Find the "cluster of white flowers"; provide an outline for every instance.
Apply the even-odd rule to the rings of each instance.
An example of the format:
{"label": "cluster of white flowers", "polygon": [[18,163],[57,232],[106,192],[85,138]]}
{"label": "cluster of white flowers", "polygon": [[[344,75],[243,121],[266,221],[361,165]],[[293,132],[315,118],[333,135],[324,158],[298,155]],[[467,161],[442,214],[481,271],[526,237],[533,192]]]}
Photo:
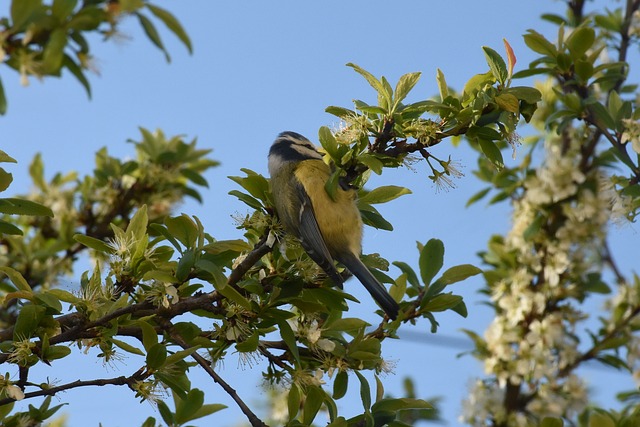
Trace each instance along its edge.
{"label": "cluster of white flowers", "polygon": [[[587,393],[585,384],[568,370],[578,357],[575,326],[584,316],[569,303],[569,298],[582,296],[581,279],[594,268],[598,248],[602,246],[612,203],[611,192],[601,191],[604,178],[595,172],[582,173],[579,166],[580,156],[578,144],[563,151],[558,141],[550,140],[546,144],[547,162],[525,181],[523,196],[514,202],[513,228],[504,241],[506,253],[515,254],[515,267],[510,275],[493,285],[491,297],[496,307],[497,315],[485,333],[487,355],[484,359],[485,372],[491,379],[478,380],[464,404],[464,412],[461,419],[475,426],[490,425],[494,422],[523,427],[535,424],[534,418],[548,416],[573,416],[587,405]],[[508,387],[518,387],[527,397],[526,412],[534,417],[529,419],[517,411],[509,412],[505,409],[504,397]]]}

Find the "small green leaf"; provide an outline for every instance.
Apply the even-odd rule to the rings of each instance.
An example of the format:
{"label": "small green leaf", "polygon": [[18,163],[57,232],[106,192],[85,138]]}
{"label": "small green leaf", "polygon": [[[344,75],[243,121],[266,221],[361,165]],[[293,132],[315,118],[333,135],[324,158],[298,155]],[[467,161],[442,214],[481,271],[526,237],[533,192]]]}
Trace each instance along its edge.
{"label": "small green leaf", "polygon": [[103,241],[90,236],[88,236],[81,234],[75,234],[73,237],[74,240],[87,247],[106,254],[111,254],[115,253],[115,249],[113,248]]}
{"label": "small green leaf", "polygon": [[49,74],[54,74],[58,72],[62,66],[64,50],[67,43],[67,38],[66,29],[58,28],[52,32],[44,49],[42,63],[43,72]]}
{"label": "small green leaf", "polygon": [[222,287],[217,281],[214,286],[218,292],[231,301],[232,301],[248,310],[251,310],[251,303],[235,289],[231,286],[226,285],[226,281]]}
{"label": "small green leaf", "polygon": [[430,403],[422,399],[408,398],[387,398],[377,401],[372,407],[372,412],[396,412],[401,410],[414,409],[434,409]]}
{"label": "small green leaf", "polygon": [[7,172],[2,168],[0,168],[0,192],[4,191],[9,187],[13,180],[13,176],[12,174]]}
{"label": "small green leaf", "polygon": [[159,19],[166,25],[168,29],[172,31],[183,43],[187,48],[190,54],[194,53],[191,41],[188,35],[178,20],[169,12],[157,6],[147,3],[146,2],[146,7]]}
{"label": "small green leaf", "polygon": [[488,47],[484,46],[482,48],[484,52],[487,63],[492,73],[498,82],[502,85],[504,85],[508,79],[508,73],[507,66],[503,58],[494,50]]}
{"label": "small green leaf", "polygon": [[13,337],[14,341],[20,341],[32,337],[35,331],[44,317],[46,310],[46,308],[42,306],[33,304],[27,304],[22,307],[19,312],[16,321],[13,332]]}
{"label": "small green leaf", "polygon": [[394,261],[392,264],[401,270],[406,275],[409,282],[413,287],[419,287],[420,285],[418,278],[415,272],[407,263],[399,261]]}
{"label": "small green leaf", "polygon": [[39,203],[28,200],[13,198],[0,199],[0,213],[18,215],[45,216],[53,217],[54,215],[51,209]]}
{"label": "small green leaf", "polygon": [[5,115],[7,111],[7,101],[3,85],[1,79],[0,80],[0,115]]}
{"label": "small green leaf", "polygon": [[420,253],[419,261],[420,273],[422,281],[425,286],[429,286],[432,280],[442,267],[444,258],[444,246],[442,241],[437,239],[430,239],[422,249]]}
{"label": "small green leaf", "polygon": [[556,47],[541,34],[535,31],[530,29],[527,34],[524,35],[524,39],[525,43],[529,48],[535,52],[552,57],[555,57],[558,53]]}
{"label": "small green leaf", "polygon": [[163,43],[157,30],[151,21],[147,17],[140,13],[136,13],[140,23],[145,33],[152,43],[162,51],[165,55],[167,62],[170,62],[171,60],[170,56]]}
{"label": "small green leaf", "polygon": [[194,388],[189,391],[184,399],[174,396],[174,400],[176,407],[176,422],[179,424],[183,424],[193,419],[192,417],[198,412],[204,402],[204,394],[201,390]]}
{"label": "small green leaf", "polygon": [[502,93],[494,98],[497,105],[503,110],[514,113],[519,113],[519,100],[513,95],[509,93]]}
{"label": "small green leaf", "polygon": [[438,67],[436,75],[436,79],[440,95],[440,100],[444,100],[449,96],[448,87],[445,78],[444,74]]}
{"label": "small green leaf", "polygon": [[167,353],[165,345],[160,343],[156,343],[149,348],[146,357],[146,363],[149,368],[156,370],[161,368],[165,362],[167,357]]}
{"label": "small green leaf", "polygon": [[300,357],[296,341],[295,335],[291,327],[287,321],[282,320],[278,322],[278,326],[280,331],[281,336],[296,361],[296,365],[300,366]]}
{"label": "small green leaf", "polygon": [[0,234],[15,235],[23,235],[23,232],[17,227],[3,220],[0,220]]}
{"label": "small green leaf", "polygon": [[504,167],[504,161],[500,150],[497,145],[493,142],[479,137],[478,142],[482,151],[485,155],[496,167],[500,168]]}
{"label": "small green leaf", "polygon": [[142,240],[146,233],[148,223],[147,206],[143,204],[137,211],[131,219],[126,229],[126,233],[134,235],[137,241]]}
{"label": "small green leaf", "polygon": [[370,386],[368,382],[364,376],[358,371],[354,371],[360,382],[360,394],[361,400],[363,404],[363,407],[366,413],[370,413],[371,403],[371,393]]}
{"label": "small green leaf", "polygon": [[333,134],[329,128],[325,126],[321,126],[318,133],[320,143],[325,150],[331,158],[336,159],[340,158],[338,151],[337,142]]}
{"label": "small green leaf", "polygon": [[69,56],[65,54],[63,60],[63,67],[66,67],[71,73],[80,83],[84,87],[86,92],[89,99],[91,99],[91,89],[90,84],[84,73],[83,69]]}
{"label": "small green leaf", "polygon": [[204,187],[208,188],[209,186],[207,181],[202,175],[195,171],[191,169],[186,168],[180,170],[181,175],[183,176],[195,184]]}
{"label": "small green leaf", "polygon": [[64,20],[72,13],[76,6],[78,0],[54,0],[52,4],[52,15],[62,22]]}
{"label": "small green leaf", "polygon": [[321,407],[324,400],[325,394],[323,390],[319,387],[311,386],[307,388],[306,398],[303,405],[303,424],[308,426],[312,425],[312,423]]}
{"label": "small green leaf", "polygon": [[333,398],[337,400],[345,396],[348,388],[348,373],[344,370],[340,370],[337,374],[333,386]]}
{"label": "small green leaf", "polygon": [[565,42],[573,60],[575,61],[582,58],[582,56],[586,53],[588,49],[592,47],[595,40],[595,32],[593,28],[589,27],[579,27],[573,31]]}
{"label": "small green leaf", "polygon": [[31,17],[36,11],[36,10],[42,6],[42,0],[15,0],[11,2],[10,12],[12,23],[12,28],[13,32],[18,32],[21,28],[27,24]]}
{"label": "small green leaf", "polygon": [[368,204],[379,204],[388,202],[404,195],[413,193],[408,188],[397,186],[391,185],[376,188],[367,193],[358,199],[361,201]]}
{"label": "small green leaf", "polygon": [[113,338],[111,338],[111,340],[116,346],[129,353],[144,356],[144,352],[136,347],[130,344],[120,340]]}
{"label": "small green leaf", "polygon": [[0,271],[9,277],[9,278],[19,291],[23,291],[32,292],[32,289],[20,272],[10,267],[0,266]]}
{"label": "small green leaf", "polygon": [[294,383],[292,383],[287,398],[287,403],[289,418],[289,420],[293,420],[297,415],[299,411],[301,399],[299,387]]}
{"label": "small green leaf", "polygon": [[[366,79],[369,84],[375,89],[378,94],[379,98],[380,98],[386,101],[387,108],[390,105],[391,101],[390,97],[385,87],[381,81],[376,78],[370,73],[357,65],[352,63],[347,63],[346,65],[352,68]],[[385,105],[381,104],[380,107],[385,107]]]}
{"label": "small green leaf", "polygon": [[468,278],[482,273],[481,269],[473,265],[469,264],[462,264],[450,268],[443,273],[441,277],[436,280],[437,283],[439,283],[446,285],[444,286],[464,280]]}
{"label": "small green leaf", "polygon": [[165,224],[170,234],[181,242],[185,247],[190,248],[194,247],[198,237],[198,230],[196,225],[193,220],[184,214],[177,217],[169,217],[165,219]]}
{"label": "small green leaf", "polygon": [[511,87],[504,90],[503,93],[506,94],[514,95],[517,99],[522,100],[530,104],[534,104],[540,101],[542,96],[540,91],[534,88],[530,87],[518,86],[514,86],[516,87]]}
{"label": "small green leaf", "polygon": [[541,422],[540,427],[563,427],[564,424],[562,419],[558,418],[548,417],[544,417],[542,421]]}
{"label": "small green leaf", "polygon": [[405,99],[408,94],[418,82],[420,78],[421,74],[420,72],[415,72],[411,73],[408,73],[401,76],[396,86],[395,90],[394,109],[399,105],[401,101]]}
{"label": "small green leaf", "polygon": [[71,350],[69,347],[60,345],[56,345],[48,347],[47,351],[43,355],[43,359],[47,361],[51,361],[63,358],[71,354]]}
{"label": "small green leaf", "polygon": [[423,306],[421,303],[421,311],[432,312],[439,312],[447,310],[452,308],[459,304],[463,299],[460,295],[445,294],[440,294],[430,299],[425,299],[426,302]]}

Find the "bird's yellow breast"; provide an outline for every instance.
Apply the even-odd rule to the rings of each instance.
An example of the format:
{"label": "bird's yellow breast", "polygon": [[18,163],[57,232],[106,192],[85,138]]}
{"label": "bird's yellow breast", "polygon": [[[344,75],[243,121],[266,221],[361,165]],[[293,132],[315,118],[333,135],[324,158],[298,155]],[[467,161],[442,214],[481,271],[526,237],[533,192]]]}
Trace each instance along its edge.
{"label": "bird's yellow breast", "polygon": [[356,190],[344,190],[338,186],[334,202],[324,188],[331,174],[330,167],[320,160],[306,160],[299,163],[295,171],[296,178],[302,184],[310,198],[319,227],[329,251],[334,255],[346,251],[359,255],[361,251],[362,229],[362,219],[356,204]]}

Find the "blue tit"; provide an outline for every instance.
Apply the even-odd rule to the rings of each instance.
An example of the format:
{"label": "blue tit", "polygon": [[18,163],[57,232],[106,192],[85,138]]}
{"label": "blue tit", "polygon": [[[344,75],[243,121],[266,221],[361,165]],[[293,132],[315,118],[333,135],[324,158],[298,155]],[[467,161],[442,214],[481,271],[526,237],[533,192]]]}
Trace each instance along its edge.
{"label": "blue tit", "polygon": [[276,139],[269,151],[268,164],[275,207],[279,218],[287,232],[298,238],[309,257],[341,288],[344,280],[337,271],[334,260],[343,264],[351,273],[357,277],[374,299],[389,317],[395,320],[400,307],[383,286],[360,260],[363,222],[356,201],[356,191],[351,188],[337,188],[334,201],[325,190],[325,185],[331,174],[331,170],[313,144],[303,136],[294,132],[283,132]]}

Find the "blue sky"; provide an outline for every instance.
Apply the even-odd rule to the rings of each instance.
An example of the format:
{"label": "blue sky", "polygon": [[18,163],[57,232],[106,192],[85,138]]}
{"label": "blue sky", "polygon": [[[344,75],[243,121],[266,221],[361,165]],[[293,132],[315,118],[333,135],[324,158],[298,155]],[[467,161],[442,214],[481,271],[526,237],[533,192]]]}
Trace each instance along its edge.
{"label": "blue sky", "polygon": [[[29,88],[20,87],[18,74],[2,66],[0,72],[9,102],[9,113],[0,119],[1,148],[20,162],[9,168],[16,178],[8,193],[24,193],[30,189],[26,168],[36,152],[42,153],[48,177],[59,171],[91,172],[94,153],[105,145],[114,156],[133,156],[132,146],[125,140],[139,138],[138,126],[198,138],[200,146],[214,149],[212,156],[223,163],[206,175],[210,185],[202,205],[188,201],[178,211],[199,216],[210,234],[219,239],[241,237],[230,216],[247,208],[226,192],[237,187],[226,176],[241,174],[240,168],[249,168],[266,175],[266,154],[273,139],[281,130],[295,130],[316,141],[318,127],[337,125],[337,120],[323,111],[329,105],[350,106],[353,98],[374,102],[375,96],[364,80],[344,64],[351,61],[394,82],[405,72],[420,71],[424,73],[409,102],[436,94],[435,69],[442,69],[450,86],[459,88],[473,75],[487,70],[481,46],[487,45],[503,53],[502,38],[508,38],[518,58],[517,70],[526,66],[532,57],[520,36],[532,27],[554,39],[555,29],[537,19],[543,12],[562,13],[565,3],[557,1],[463,0],[382,2],[361,0],[312,2],[206,1],[181,2],[162,0],[156,3],[172,11],[185,26],[193,41],[194,53],[191,57],[170,33],[161,32],[173,60],[170,65],[140,32],[136,19],[124,20],[122,30],[131,40],[119,43],[94,43],[93,50],[101,76],[92,75],[93,99],[89,102],[81,86],[69,75],[42,83],[32,78]],[[390,171],[369,181],[372,186],[392,184],[410,187],[413,193],[379,209],[395,226],[394,233],[365,229],[364,251],[417,265],[416,242],[440,237],[446,246],[445,267],[465,263],[480,263],[475,253],[482,250],[491,234],[509,230],[509,206],[486,207],[482,202],[465,209],[466,200],[482,187],[472,175],[476,156],[465,148],[442,144],[433,152],[441,158],[450,155],[463,163],[466,176],[458,181],[458,189],[436,193],[425,164],[419,163],[414,171]],[[430,340],[429,323],[408,327],[412,340],[385,341],[384,356],[395,363],[395,372],[384,377],[387,392],[400,396],[404,377],[413,376],[420,397],[442,396],[443,415],[449,426],[456,426],[461,402],[473,377],[482,375],[482,366],[469,356],[456,357],[464,348],[439,345]],[[68,426],[97,426],[100,420],[106,427],[138,425],[149,415],[159,416],[149,404],[139,404],[127,389],[112,387],[68,391],[59,398],[67,403]],[[480,277],[457,284],[454,291],[465,296],[470,314],[465,320],[452,313],[437,316],[441,326],[437,336],[461,337],[460,327],[482,332],[490,320],[491,312],[479,302]],[[128,375],[138,367],[136,359],[105,369],[92,353],[39,370],[45,376],[67,380]],[[260,366],[243,366],[231,358],[219,372],[253,406],[261,401]],[[205,390],[208,403],[225,403],[231,407],[199,425],[233,426],[245,420],[227,396],[205,378],[197,375],[193,385]],[[629,379],[613,371],[588,369],[583,372],[595,391],[594,397],[605,406],[612,404],[611,393],[600,386],[606,379],[609,390],[633,387]],[[353,281],[346,285],[363,303],[352,306],[350,315],[372,320],[372,302]],[[636,228],[614,229],[620,245],[638,244]],[[340,407],[346,416],[359,412],[356,389]],[[625,267],[633,264],[629,250],[620,261]],[[1,13],[6,13],[9,1],[0,1]],[[78,280],[81,270],[67,280]]]}

